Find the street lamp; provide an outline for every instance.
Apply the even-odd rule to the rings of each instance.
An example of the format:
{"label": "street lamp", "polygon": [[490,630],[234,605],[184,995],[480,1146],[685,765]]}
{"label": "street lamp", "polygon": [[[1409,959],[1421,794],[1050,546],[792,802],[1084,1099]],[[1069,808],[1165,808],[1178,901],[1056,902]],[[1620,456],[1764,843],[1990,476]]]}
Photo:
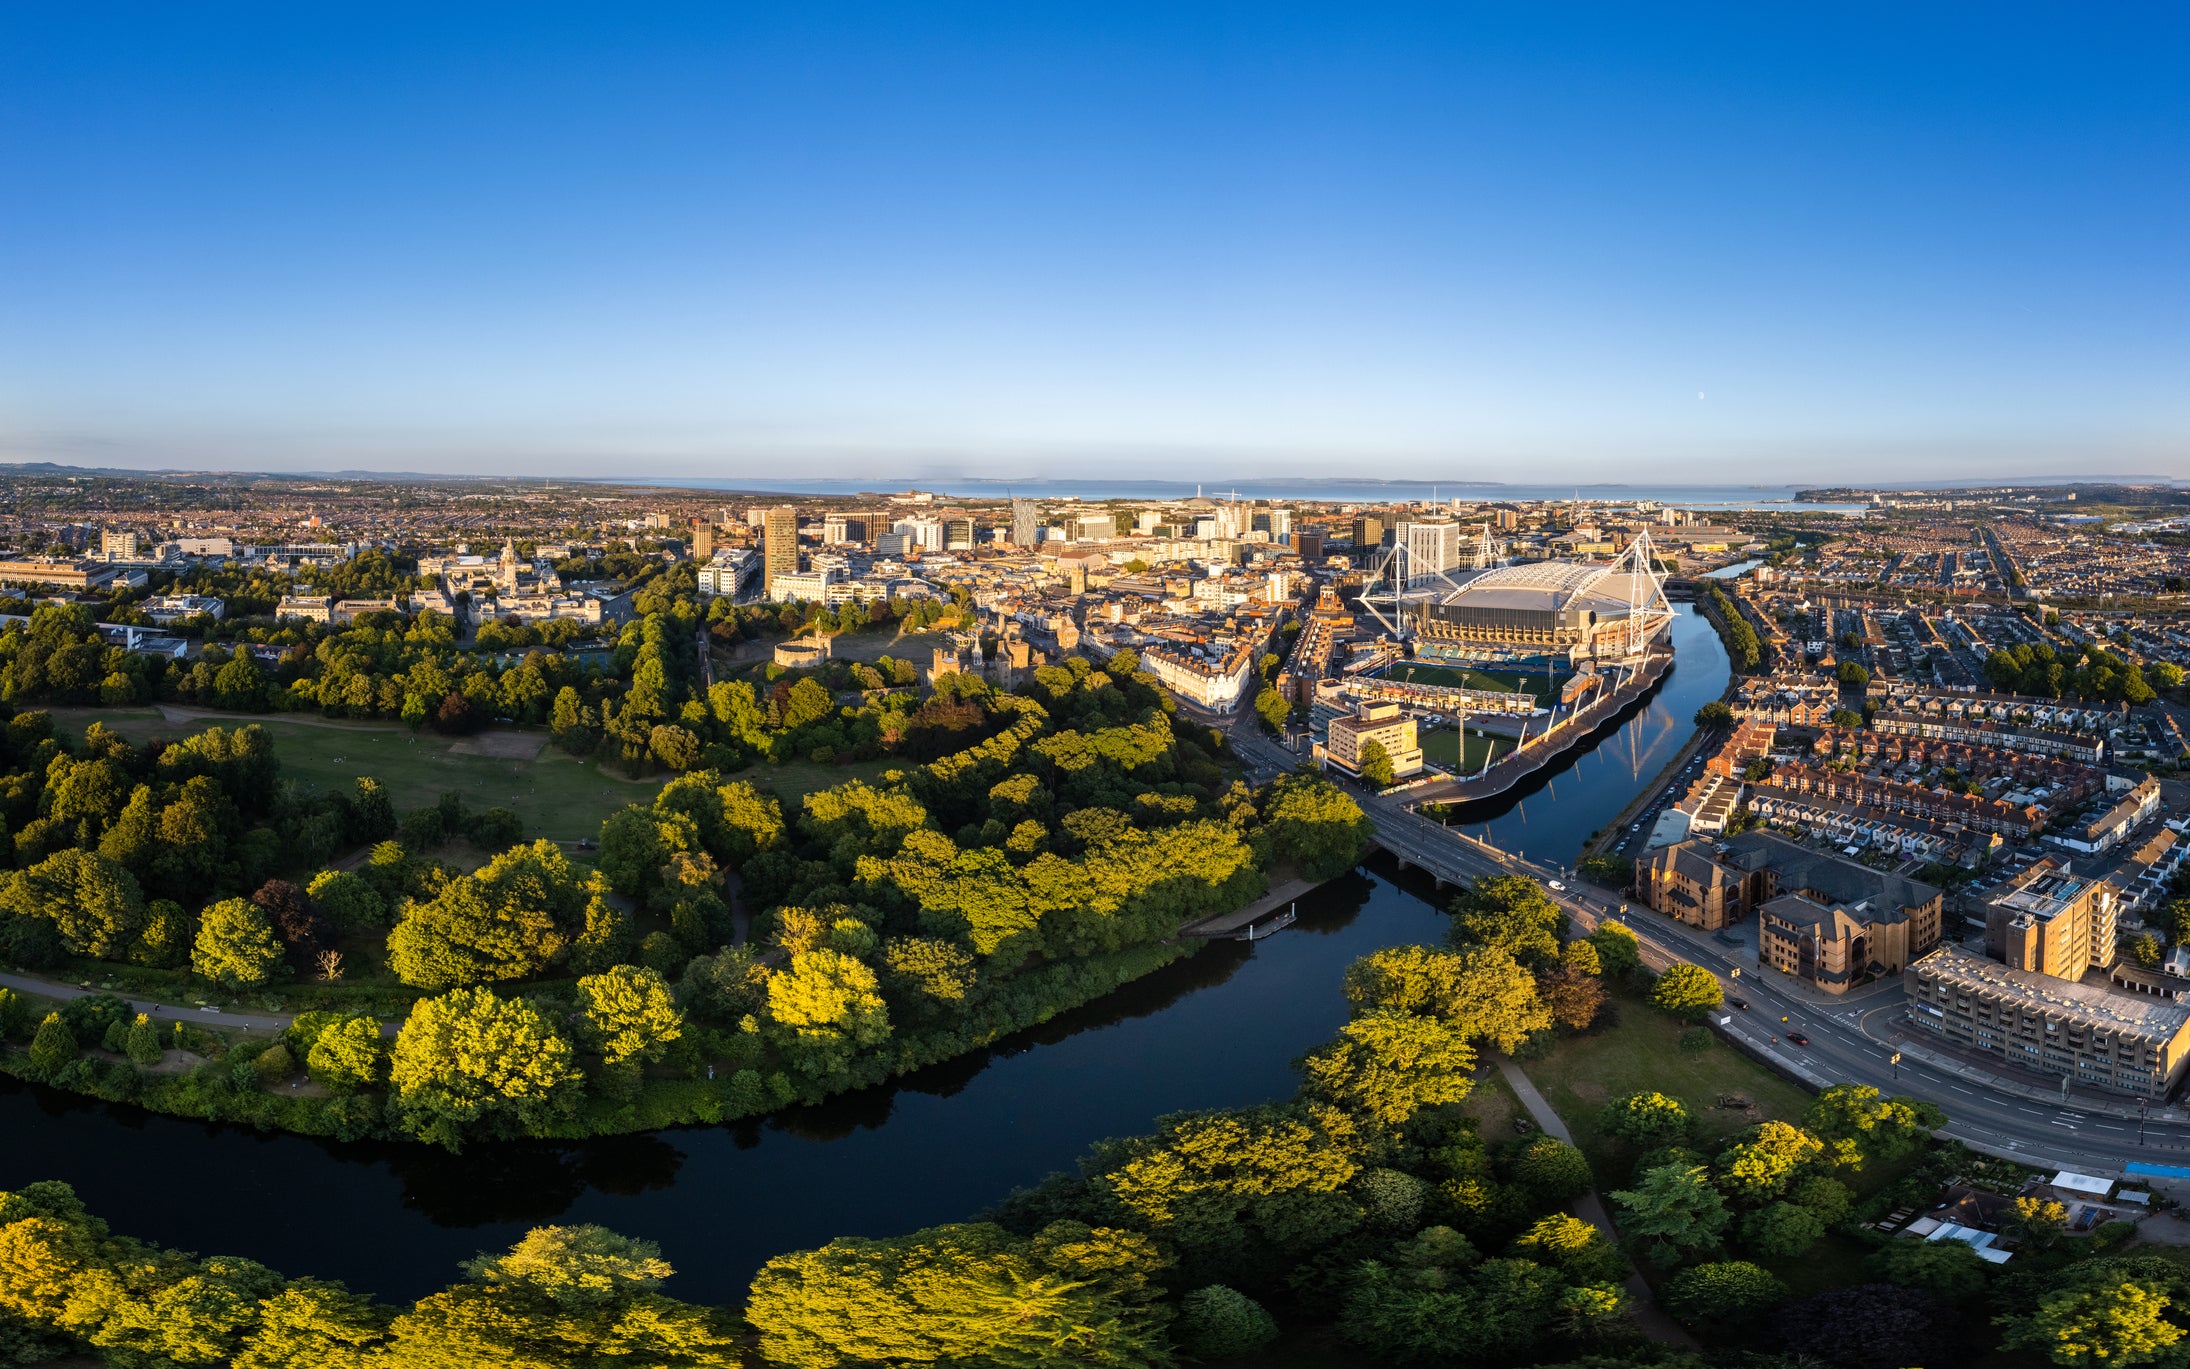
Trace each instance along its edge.
{"label": "street lamp", "polygon": [[1902,1053],[1898,1050],[1891,1053],[1890,1058],[1890,1063],[1893,1068],[1893,1080],[1898,1081],[1898,1065],[1902,1059]]}

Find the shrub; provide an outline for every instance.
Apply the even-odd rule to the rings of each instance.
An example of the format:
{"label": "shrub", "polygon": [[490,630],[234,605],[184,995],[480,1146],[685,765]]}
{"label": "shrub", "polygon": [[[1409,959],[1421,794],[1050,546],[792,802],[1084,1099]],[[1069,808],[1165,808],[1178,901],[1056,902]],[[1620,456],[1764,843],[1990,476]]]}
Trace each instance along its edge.
{"label": "shrub", "polygon": [[36,1077],[49,1079],[78,1057],[79,1049],[76,1039],[59,1013],[49,1013],[38,1028],[29,1050],[29,1064]]}
{"label": "shrub", "polygon": [[1708,1325],[1717,1331],[1738,1333],[1787,1296],[1787,1287],[1769,1271],[1745,1260],[1702,1263],[1679,1273],[1667,1283],[1661,1298],[1670,1314],[1693,1329]]}
{"label": "shrub", "polygon": [[1678,1041],[1679,1049],[1685,1053],[1699,1054],[1709,1050],[1713,1043],[1713,1035],[1707,1027],[1697,1026],[1684,1031]]}
{"label": "shrub", "polygon": [[1250,1355],[1276,1338],[1278,1328],[1270,1314],[1255,1300],[1225,1285],[1209,1285],[1189,1293],[1182,1299],[1176,1333],[1181,1348],[1197,1359],[1224,1359]]}

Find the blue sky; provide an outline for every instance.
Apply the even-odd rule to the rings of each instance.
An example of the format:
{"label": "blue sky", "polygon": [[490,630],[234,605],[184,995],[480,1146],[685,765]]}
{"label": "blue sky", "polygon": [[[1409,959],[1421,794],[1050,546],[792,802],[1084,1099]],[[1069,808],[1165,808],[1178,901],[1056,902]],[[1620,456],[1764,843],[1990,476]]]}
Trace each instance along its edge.
{"label": "blue sky", "polygon": [[1367,476],[1516,480],[1939,479],[2084,472],[2190,474],[2190,13],[2173,5],[1072,5],[116,5],[22,0],[0,8],[0,459],[136,466],[713,476]]}

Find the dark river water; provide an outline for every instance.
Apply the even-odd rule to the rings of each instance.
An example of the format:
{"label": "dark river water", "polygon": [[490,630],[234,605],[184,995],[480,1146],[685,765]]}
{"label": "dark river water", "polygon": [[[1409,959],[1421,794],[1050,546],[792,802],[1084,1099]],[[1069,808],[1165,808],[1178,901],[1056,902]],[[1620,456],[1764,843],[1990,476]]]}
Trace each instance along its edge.
{"label": "dark river water", "polygon": [[[1070,1165],[1096,1139],[1140,1132],[1165,1112],[1268,1101],[1293,1091],[1292,1060],[1327,1039],[1345,1018],[1338,980],[1350,960],[1381,947],[1442,937],[1446,920],[1421,885],[1401,885],[1383,858],[1304,897],[1296,927],[1252,946],[1222,942],[1100,1001],[979,1054],[817,1107],[742,1124],[569,1144],[477,1146],[458,1157],[420,1146],[332,1144],[161,1117],[0,1079],[0,1190],[40,1179],[63,1179],[119,1230],[181,1248],[249,1256],[290,1274],[336,1278],[389,1299],[413,1298],[453,1280],[459,1259],[507,1244],[542,1222],[596,1222],[659,1242],[679,1273],[666,1290],[693,1301],[738,1301],[754,1269],[773,1254],[822,1244],[835,1235],[886,1235],[971,1216],[1015,1188]],[[1685,611],[1674,627],[1680,664],[1645,709],[1547,784],[1470,830],[1546,859],[1571,860],[1586,832],[1605,823],[1682,742],[1695,709],[1724,689],[1727,665],[1713,632]]]}

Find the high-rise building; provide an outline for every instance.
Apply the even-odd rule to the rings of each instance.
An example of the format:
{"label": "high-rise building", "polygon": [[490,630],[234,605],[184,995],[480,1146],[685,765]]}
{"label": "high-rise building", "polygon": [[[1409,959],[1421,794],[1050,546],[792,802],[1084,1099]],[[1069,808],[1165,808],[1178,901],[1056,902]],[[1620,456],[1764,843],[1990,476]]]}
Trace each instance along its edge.
{"label": "high-rise building", "polygon": [[893,526],[893,531],[906,536],[908,548],[939,552],[944,549],[944,530],[942,520],[924,515],[897,521]]}
{"label": "high-rise building", "polygon": [[1357,553],[1382,546],[1385,528],[1382,518],[1372,515],[1359,515],[1353,520],[1352,541]]}
{"label": "high-rise building", "polygon": [[944,520],[944,550],[971,550],[976,543],[977,531],[975,520],[970,517],[953,517]]}
{"label": "high-rise building", "polygon": [[1455,568],[1459,563],[1459,525],[1448,520],[1428,521],[1417,520],[1399,523],[1395,533],[1395,543],[1405,546],[1405,572],[1410,586],[1418,585]]}
{"label": "high-rise building", "polygon": [[696,519],[693,524],[691,542],[692,554],[695,559],[704,562],[710,560],[713,554],[714,534],[714,526],[704,519]]}
{"label": "high-rise building", "polygon": [[1011,543],[1022,550],[1033,548],[1039,544],[1041,522],[1039,510],[1034,500],[1014,497],[1011,503]]}
{"label": "high-rise building", "polygon": [[789,505],[779,505],[762,511],[763,561],[763,597],[772,601],[776,598],[775,581],[779,575],[793,575],[799,571],[799,555],[796,509]]}
{"label": "high-rise building", "polygon": [[2111,882],[2074,875],[2068,864],[2043,859],[1989,902],[1986,920],[1987,951],[2015,969],[2079,981],[2089,968],[2110,968],[2116,959],[2118,932],[2117,894]]}
{"label": "high-rise building", "polygon": [[103,555],[134,558],[138,555],[139,537],[135,531],[102,531],[101,536],[101,550]]}
{"label": "high-rise building", "polygon": [[1295,552],[1305,561],[1312,563],[1321,561],[1325,554],[1323,529],[1318,528],[1304,528],[1292,534]]}

